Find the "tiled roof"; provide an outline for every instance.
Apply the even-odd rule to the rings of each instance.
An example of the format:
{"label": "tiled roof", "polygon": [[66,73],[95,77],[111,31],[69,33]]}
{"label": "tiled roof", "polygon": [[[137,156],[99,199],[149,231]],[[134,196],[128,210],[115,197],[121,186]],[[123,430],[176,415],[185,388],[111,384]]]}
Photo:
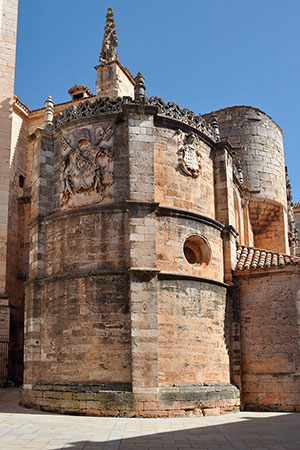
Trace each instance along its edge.
{"label": "tiled roof", "polygon": [[296,202],[293,204],[293,208],[299,208],[300,206],[300,202]]}
{"label": "tiled roof", "polygon": [[295,265],[300,264],[300,258],[298,257],[286,255],[281,253],[277,253],[271,252],[267,250],[258,249],[241,245],[237,247],[237,262],[235,270],[258,269],[274,267],[278,267],[290,265]]}

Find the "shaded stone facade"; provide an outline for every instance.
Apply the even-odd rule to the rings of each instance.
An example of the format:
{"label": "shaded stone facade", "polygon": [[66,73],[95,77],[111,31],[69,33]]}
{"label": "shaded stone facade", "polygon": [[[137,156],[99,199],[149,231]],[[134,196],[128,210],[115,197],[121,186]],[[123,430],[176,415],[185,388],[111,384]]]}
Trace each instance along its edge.
{"label": "shaded stone facade", "polygon": [[[163,416],[198,414],[207,415],[236,411],[241,407],[278,410],[299,410],[300,402],[297,395],[298,353],[298,273],[300,259],[290,255],[289,240],[290,211],[286,193],[282,131],[266,114],[252,107],[236,106],[201,116],[158,97],[146,98],[144,78],[140,72],[135,79],[120,63],[116,52],[117,42],[112,13],[109,9],[97,73],[95,97],[85,85],[70,88],[71,102],[54,105],[50,96],[41,110],[30,111],[19,99],[14,98],[14,112],[9,210],[10,226],[7,241],[7,288],[12,317],[14,303],[24,308],[24,374],[20,404],[42,410],[96,415]],[[19,382],[22,377],[22,317],[11,331],[10,379]],[[9,309],[0,308],[1,323],[7,323]]]}

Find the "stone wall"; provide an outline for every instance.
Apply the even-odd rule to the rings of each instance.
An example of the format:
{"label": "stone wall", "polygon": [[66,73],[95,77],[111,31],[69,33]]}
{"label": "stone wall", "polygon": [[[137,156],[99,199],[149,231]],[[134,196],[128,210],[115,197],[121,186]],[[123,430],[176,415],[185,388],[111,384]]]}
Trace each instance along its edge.
{"label": "stone wall", "polygon": [[293,205],[293,212],[295,223],[296,228],[297,232],[296,245],[296,255],[299,256],[300,254],[300,203],[298,202]]}
{"label": "stone wall", "polygon": [[9,203],[8,217],[9,223],[8,233],[7,270],[7,291],[10,301],[11,308],[10,343],[9,372],[9,379],[17,383],[21,383],[23,378],[23,338],[24,316],[24,296],[25,294],[24,285],[28,272],[29,240],[29,236],[28,225],[30,217],[30,200],[31,190],[30,186],[31,182],[28,166],[27,139],[28,130],[27,125],[27,117],[22,113],[15,109],[13,113],[12,143],[10,169],[10,180]]}
{"label": "stone wall", "polygon": [[190,145],[185,142],[187,134],[175,128],[156,127],[154,134],[154,147],[155,163],[154,167],[155,183],[155,199],[162,205],[199,213],[211,218],[215,218],[214,187],[214,180],[212,151],[210,146],[206,142],[201,139],[197,139],[190,146],[195,151],[199,152],[199,175],[196,173],[190,175],[183,171],[182,165],[185,149]]}
{"label": "stone wall", "polygon": [[114,62],[114,61],[107,64],[102,64],[95,67],[97,71],[97,79],[96,83],[97,93],[97,97],[110,97],[115,98],[125,96],[129,96],[134,99],[134,85],[132,77],[127,73],[119,62]]}
{"label": "stone wall", "polygon": [[43,225],[44,229],[44,276],[46,277],[77,274],[100,270],[124,270],[128,264],[128,219],[126,211],[122,207],[118,208],[106,208],[82,211],[61,216],[53,216],[48,218],[47,223]]}
{"label": "stone wall", "polygon": [[0,71],[0,119],[1,123],[0,134],[1,149],[0,172],[1,181],[0,190],[1,216],[0,225],[0,296],[3,297],[6,293],[6,269],[7,235],[8,212],[9,196],[9,166],[11,146],[12,119],[15,59],[17,18],[18,0],[0,0],[0,46],[1,50]]}
{"label": "stone wall", "polygon": [[128,291],[128,276],[120,274],[113,275],[109,274],[96,274],[88,276],[64,276],[59,280],[52,279],[36,284],[28,289],[26,310],[25,373],[24,383],[36,384],[75,383],[79,384],[121,382],[119,383],[131,382],[130,351],[130,321]]}
{"label": "stone wall", "polygon": [[[184,131],[173,133],[174,123],[157,128],[157,106],[141,106],[128,103],[120,113],[74,120],[51,131],[38,129],[32,137],[32,200],[30,234],[30,265],[27,285],[25,320],[25,378],[22,393],[22,404],[59,412],[79,412],[85,414],[155,416],[216,413],[236,410],[239,403],[239,390],[230,385],[228,354],[225,337],[226,287],[223,282],[222,224],[214,219],[214,172],[209,141],[183,125]],[[181,358],[173,353],[173,375],[165,363],[174,339],[170,341],[166,323],[171,315]],[[188,262],[187,256],[194,249],[198,260]],[[165,173],[158,167],[164,161]],[[202,310],[194,317],[195,307]],[[166,145],[170,137],[173,145]],[[191,364],[185,372],[188,359]]]}
{"label": "stone wall", "polygon": [[234,208],[235,218],[234,222],[235,224],[235,229],[238,231],[239,235],[237,239],[238,243],[243,245],[254,246],[253,233],[249,215],[248,200],[243,197],[236,186],[234,189]]}
{"label": "stone wall", "polygon": [[272,200],[280,203],[286,206],[286,200],[285,177],[282,132],[281,130],[272,119],[258,109],[244,106],[237,106],[221,110],[216,112],[219,120],[220,131],[221,137],[227,137],[235,147],[245,147],[245,149],[238,152],[237,157],[241,163],[241,167],[245,175],[251,191],[260,191],[255,193],[255,197]]}
{"label": "stone wall", "polygon": [[300,411],[299,387],[299,375],[300,361],[298,348],[299,342],[299,280],[300,274],[298,265],[276,269],[246,270],[236,273],[236,280],[239,286],[241,339],[242,377],[242,397],[245,408],[255,410],[288,411]]}
{"label": "stone wall", "polygon": [[[157,268],[163,272],[189,275],[207,278],[222,282],[224,278],[223,263],[223,243],[221,234],[222,226],[219,222],[205,222],[205,220],[195,216],[194,218],[190,216],[173,212],[165,208],[161,207],[157,224]],[[201,236],[206,240],[210,253],[208,264],[190,264],[184,254],[184,245],[186,241],[191,236]]]}
{"label": "stone wall", "polygon": [[[89,123],[67,126],[53,136],[49,131],[40,129],[33,135],[31,144],[33,167],[32,203],[30,231],[30,266],[26,297],[25,324],[25,385],[62,382],[75,383],[131,382],[129,291],[127,270],[128,262],[128,222],[125,201],[128,188],[127,174],[126,141],[115,129],[113,123],[105,121],[94,126]],[[125,126],[120,124],[118,130]]]}
{"label": "stone wall", "polygon": [[[281,130],[272,119],[258,109],[245,106],[236,106],[216,111],[219,122],[221,138],[227,138],[238,149],[235,158],[235,162],[242,170],[245,184],[251,192],[249,196],[249,214],[254,236],[254,246],[285,253],[289,253],[289,249],[287,237],[287,223],[286,219],[287,208],[284,158],[283,149],[282,134]],[[274,227],[278,229],[274,234]]]}
{"label": "stone wall", "polygon": [[228,339],[226,343],[228,329],[225,318],[226,312],[226,287],[187,279],[171,279],[160,279],[159,292],[158,327],[159,333],[159,381],[161,386],[189,383],[229,383],[229,372]]}
{"label": "stone wall", "polygon": [[[258,230],[256,230],[254,225],[254,230],[256,233],[254,236],[254,247],[264,249],[269,249],[275,252],[280,252],[289,254],[290,252],[287,246],[287,236],[283,230],[288,230],[287,216],[286,211],[283,207],[274,206],[275,208],[271,205],[266,204],[258,207],[260,212],[264,207],[265,211],[265,215],[269,214],[269,218],[273,216],[271,220],[268,220],[268,224],[264,227],[258,227]],[[254,201],[251,206],[252,209],[252,222],[257,215],[257,209]]]}
{"label": "stone wall", "polygon": [[0,51],[1,55],[0,64],[0,120],[1,124],[0,131],[0,236],[0,342],[0,369],[1,373],[0,378],[0,385],[6,383],[8,379],[8,350],[10,318],[9,300],[7,294],[6,276],[7,274],[7,244],[8,222],[9,195],[10,183],[9,166],[10,160],[11,144],[13,101],[15,61],[18,0],[0,0]]}
{"label": "stone wall", "polygon": [[8,360],[9,340],[10,318],[10,311],[8,301],[7,299],[0,299],[0,386],[7,385],[8,377]]}

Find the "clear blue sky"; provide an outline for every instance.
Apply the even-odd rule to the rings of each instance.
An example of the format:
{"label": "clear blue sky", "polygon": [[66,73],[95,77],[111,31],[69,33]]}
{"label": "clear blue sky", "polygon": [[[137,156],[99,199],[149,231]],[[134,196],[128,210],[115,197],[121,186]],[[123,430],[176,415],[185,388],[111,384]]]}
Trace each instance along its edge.
{"label": "clear blue sky", "polygon": [[293,189],[293,201],[300,201],[300,178],[299,174],[300,158],[299,131],[300,75],[300,0],[294,0],[159,0],[142,1],[138,0],[19,0],[19,17],[15,93],[31,109],[42,107],[47,96],[52,95],[54,103],[69,101],[68,89],[75,84],[85,84],[95,93],[96,66],[101,47],[107,7],[113,7],[119,44],[118,51],[120,62],[129,68],[134,76],[140,70],[145,78],[148,96],[157,95],[168,101],[173,101],[196,112],[204,113],[212,110],[234,105],[250,105],[260,108],[274,119],[284,131],[285,156]]}

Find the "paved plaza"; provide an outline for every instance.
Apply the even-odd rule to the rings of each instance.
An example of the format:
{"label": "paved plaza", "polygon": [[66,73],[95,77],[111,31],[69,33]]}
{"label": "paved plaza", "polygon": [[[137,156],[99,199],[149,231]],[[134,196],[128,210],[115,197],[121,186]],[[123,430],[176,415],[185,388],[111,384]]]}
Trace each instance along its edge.
{"label": "paved plaza", "polygon": [[223,416],[213,417],[198,417],[161,419],[137,419],[84,417],[44,413],[26,409],[18,406],[18,390],[14,388],[0,389],[0,450],[41,449],[45,450],[72,449],[105,449],[114,450],[118,449],[153,450],[165,449],[254,450],[279,450],[300,449],[300,414],[286,413],[267,413],[245,412]]}

